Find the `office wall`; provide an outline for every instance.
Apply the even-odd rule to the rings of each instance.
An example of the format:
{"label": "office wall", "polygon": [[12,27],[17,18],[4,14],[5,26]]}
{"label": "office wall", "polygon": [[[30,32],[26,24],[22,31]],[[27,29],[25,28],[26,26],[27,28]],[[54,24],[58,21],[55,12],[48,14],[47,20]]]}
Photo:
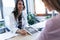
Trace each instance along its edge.
{"label": "office wall", "polygon": [[15,0],[3,0],[3,14],[5,22],[6,27],[7,26],[11,25],[9,23],[9,16],[12,12],[14,8],[14,4],[15,6],[14,1]]}

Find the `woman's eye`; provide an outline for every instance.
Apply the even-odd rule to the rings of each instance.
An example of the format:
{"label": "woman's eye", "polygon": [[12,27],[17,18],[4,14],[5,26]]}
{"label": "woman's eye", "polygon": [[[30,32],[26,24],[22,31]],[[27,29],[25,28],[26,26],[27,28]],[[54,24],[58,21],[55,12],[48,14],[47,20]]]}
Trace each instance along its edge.
{"label": "woman's eye", "polygon": [[21,5],[21,3],[18,4]]}
{"label": "woman's eye", "polygon": [[22,5],[20,2],[19,5]]}

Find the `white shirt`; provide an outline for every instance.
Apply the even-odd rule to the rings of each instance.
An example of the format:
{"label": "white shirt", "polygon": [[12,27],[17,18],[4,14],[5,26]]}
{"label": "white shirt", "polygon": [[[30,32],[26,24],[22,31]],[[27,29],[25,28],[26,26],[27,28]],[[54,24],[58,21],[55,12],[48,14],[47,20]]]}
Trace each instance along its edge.
{"label": "white shirt", "polygon": [[[9,16],[10,23],[9,21],[10,26],[7,28],[9,28],[11,32],[15,33],[18,29],[17,25],[17,21],[15,20],[14,15],[12,12]],[[24,10],[22,13],[22,26],[25,27],[28,25],[27,18],[27,13],[24,13]]]}

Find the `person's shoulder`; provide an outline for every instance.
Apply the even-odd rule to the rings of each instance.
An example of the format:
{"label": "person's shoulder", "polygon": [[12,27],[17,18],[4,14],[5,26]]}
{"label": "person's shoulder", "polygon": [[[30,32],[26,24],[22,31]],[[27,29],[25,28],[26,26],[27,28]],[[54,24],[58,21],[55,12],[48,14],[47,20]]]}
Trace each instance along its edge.
{"label": "person's shoulder", "polygon": [[58,15],[55,16],[47,20],[49,21],[46,22],[52,22],[53,23],[59,20],[60,18],[60,16]]}
{"label": "person's shoulder", "polygon": [[59,20],[60,20],[58,15],[56,16],[51,18],[47,20],[46,25],[47,28],[49,29],[56,26],[58,24]]}
{"label": "person's shoulder", "polygon": [[44,28],[48,31],[46,32],[50,32],[54,30],[58,27],[59,29],[60,25],[59,27],[60,23],[60,16],[58,15],[50,19],[46,22],[46,27]]}
{"label": "person's shoulder", "polygon": [[60,21],[60,15],[57,15],[51,19],[55,24],[57,22]]}
{"label": "person's shoulder", "polygon": [[47,19],[47,23],[52,23],[54,19],[55,18],[49,18],[51,19]]}

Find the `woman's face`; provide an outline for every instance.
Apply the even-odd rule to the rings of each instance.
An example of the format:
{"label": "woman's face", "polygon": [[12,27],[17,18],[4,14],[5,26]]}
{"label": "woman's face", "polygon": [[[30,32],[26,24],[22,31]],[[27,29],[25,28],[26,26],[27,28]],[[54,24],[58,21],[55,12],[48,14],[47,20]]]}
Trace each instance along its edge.
{"label": "woman's face", "polygon": [[19,1],[17,5],[18,9],[18,11],[22,11],[23,9],[23,2],[21,1]]}

